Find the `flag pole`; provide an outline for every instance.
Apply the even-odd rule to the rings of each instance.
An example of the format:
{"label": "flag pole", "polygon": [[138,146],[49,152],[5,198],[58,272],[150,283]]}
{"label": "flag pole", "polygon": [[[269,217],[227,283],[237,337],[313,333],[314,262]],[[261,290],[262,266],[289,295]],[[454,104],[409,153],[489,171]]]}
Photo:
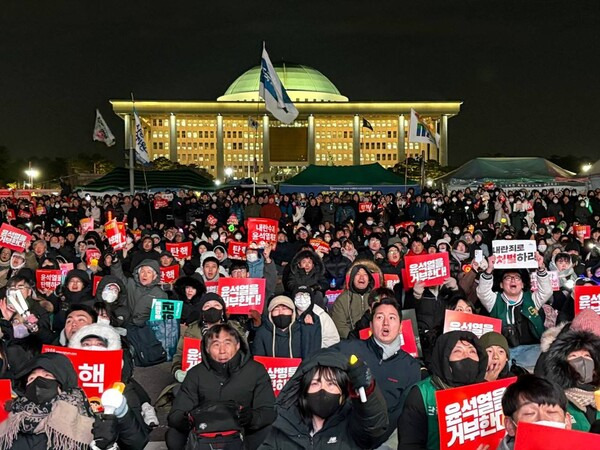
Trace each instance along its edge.
{"label": "flag pole", "polygon": [[[128,137],[129,143],[129,176],[130,192],[133,199],[135,193],[134,176],[135,156],[133,144],[133,138],[131,135],[131,124],[130,126],[130,136]],[[132,110],[135,114],[135,109],[133,92],[131,92],[132,106]],[[134,122],[135,124],[135,119]]]}

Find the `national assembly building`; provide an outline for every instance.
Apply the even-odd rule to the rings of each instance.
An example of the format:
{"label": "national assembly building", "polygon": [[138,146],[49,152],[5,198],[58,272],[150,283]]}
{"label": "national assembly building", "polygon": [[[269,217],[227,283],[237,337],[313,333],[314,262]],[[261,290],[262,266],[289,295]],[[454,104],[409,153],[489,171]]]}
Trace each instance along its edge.
{"label": "national assembly building", "polygon": [[[324,165],[357,165],[378,162],[385,167],[391,167],[408,157],[421,156],[438,161],[442,165],[448,165],[448,119],[460,113],[461,101],[413,102],[393,102],[351,101],[341,93],[329,79],[317,70],[308,66],[284,63],[274,65],[278,75],[299,112],[298,118],[289,126],[281,123],[266,112],[264,102],[258,97],[260,66],[253,67],[238,77],[217,101],[135,101],[135,107],[140,117],[150,158],[164,157],[185,165],[192,164],[205,169],[221,181],[227,177],[240,178],[259,174],[258,181],[280,181],[297,173],[309,164]],[[410,110],[415,109],[426,123],[441,136],[439,148],[433,145],[408,142]],[[124,120],[126,148],[132,145],[135,128],[133,120],[133,103],[129,100],[111,100],[114,112]]]}

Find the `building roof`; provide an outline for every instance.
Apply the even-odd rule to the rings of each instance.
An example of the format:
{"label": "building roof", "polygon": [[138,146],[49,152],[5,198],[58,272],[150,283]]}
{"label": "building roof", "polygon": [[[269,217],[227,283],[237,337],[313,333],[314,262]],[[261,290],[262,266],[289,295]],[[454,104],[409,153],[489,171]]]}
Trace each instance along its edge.
{"label": "building roof", "polygon": [[[307,99],[311,101],[348,101],[347,97],[343,96],[334,84],[324,75],[319,71],[306,65],[286,63],[273,64],[276,71],[292,101],[303,101]],[[223,96],[219,97],[217,101],[250,101],[258,99],[260,71],[260,66],[255,66],[242,74],[230,85]]]}

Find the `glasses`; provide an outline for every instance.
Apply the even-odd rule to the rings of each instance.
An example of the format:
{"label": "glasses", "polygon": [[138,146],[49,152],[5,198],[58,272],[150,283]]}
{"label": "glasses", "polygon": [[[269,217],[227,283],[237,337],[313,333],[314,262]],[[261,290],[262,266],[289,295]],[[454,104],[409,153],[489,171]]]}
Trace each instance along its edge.
{"label": "glasses", "polygon": [[505,276],[503,279],[503,281],[522,281],[522,278],[519,276]]}

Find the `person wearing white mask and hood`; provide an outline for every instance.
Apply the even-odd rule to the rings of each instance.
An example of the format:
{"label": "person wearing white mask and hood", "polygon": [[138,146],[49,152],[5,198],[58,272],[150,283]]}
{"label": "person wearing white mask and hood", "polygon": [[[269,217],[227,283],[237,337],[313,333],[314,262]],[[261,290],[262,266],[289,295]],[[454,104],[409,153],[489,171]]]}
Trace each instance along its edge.
{"label": "person wearing white mask and hood", "polygon": [[341,340],[335,324],[327,312],[326,312],[319,306],[315,304],[312,298],[312,291],[309,287],[301,286],[295,291],[293,298],[296,309],[298,320],[304,323],[305,326],[311,326],[319,327],[320,343],[320,348],[326,348],[338,343]]}
{"label": "person wearing white mask and hood", "polygon": [[125,285],[120,279],[112,275],[106,275],[101,279],[96,288],[95,298],[97,302],[101,302],[106,305],[106,309],[109,315],[112,325],[122,327],[129,322],[131,314],[127,305],[127,293]]}

